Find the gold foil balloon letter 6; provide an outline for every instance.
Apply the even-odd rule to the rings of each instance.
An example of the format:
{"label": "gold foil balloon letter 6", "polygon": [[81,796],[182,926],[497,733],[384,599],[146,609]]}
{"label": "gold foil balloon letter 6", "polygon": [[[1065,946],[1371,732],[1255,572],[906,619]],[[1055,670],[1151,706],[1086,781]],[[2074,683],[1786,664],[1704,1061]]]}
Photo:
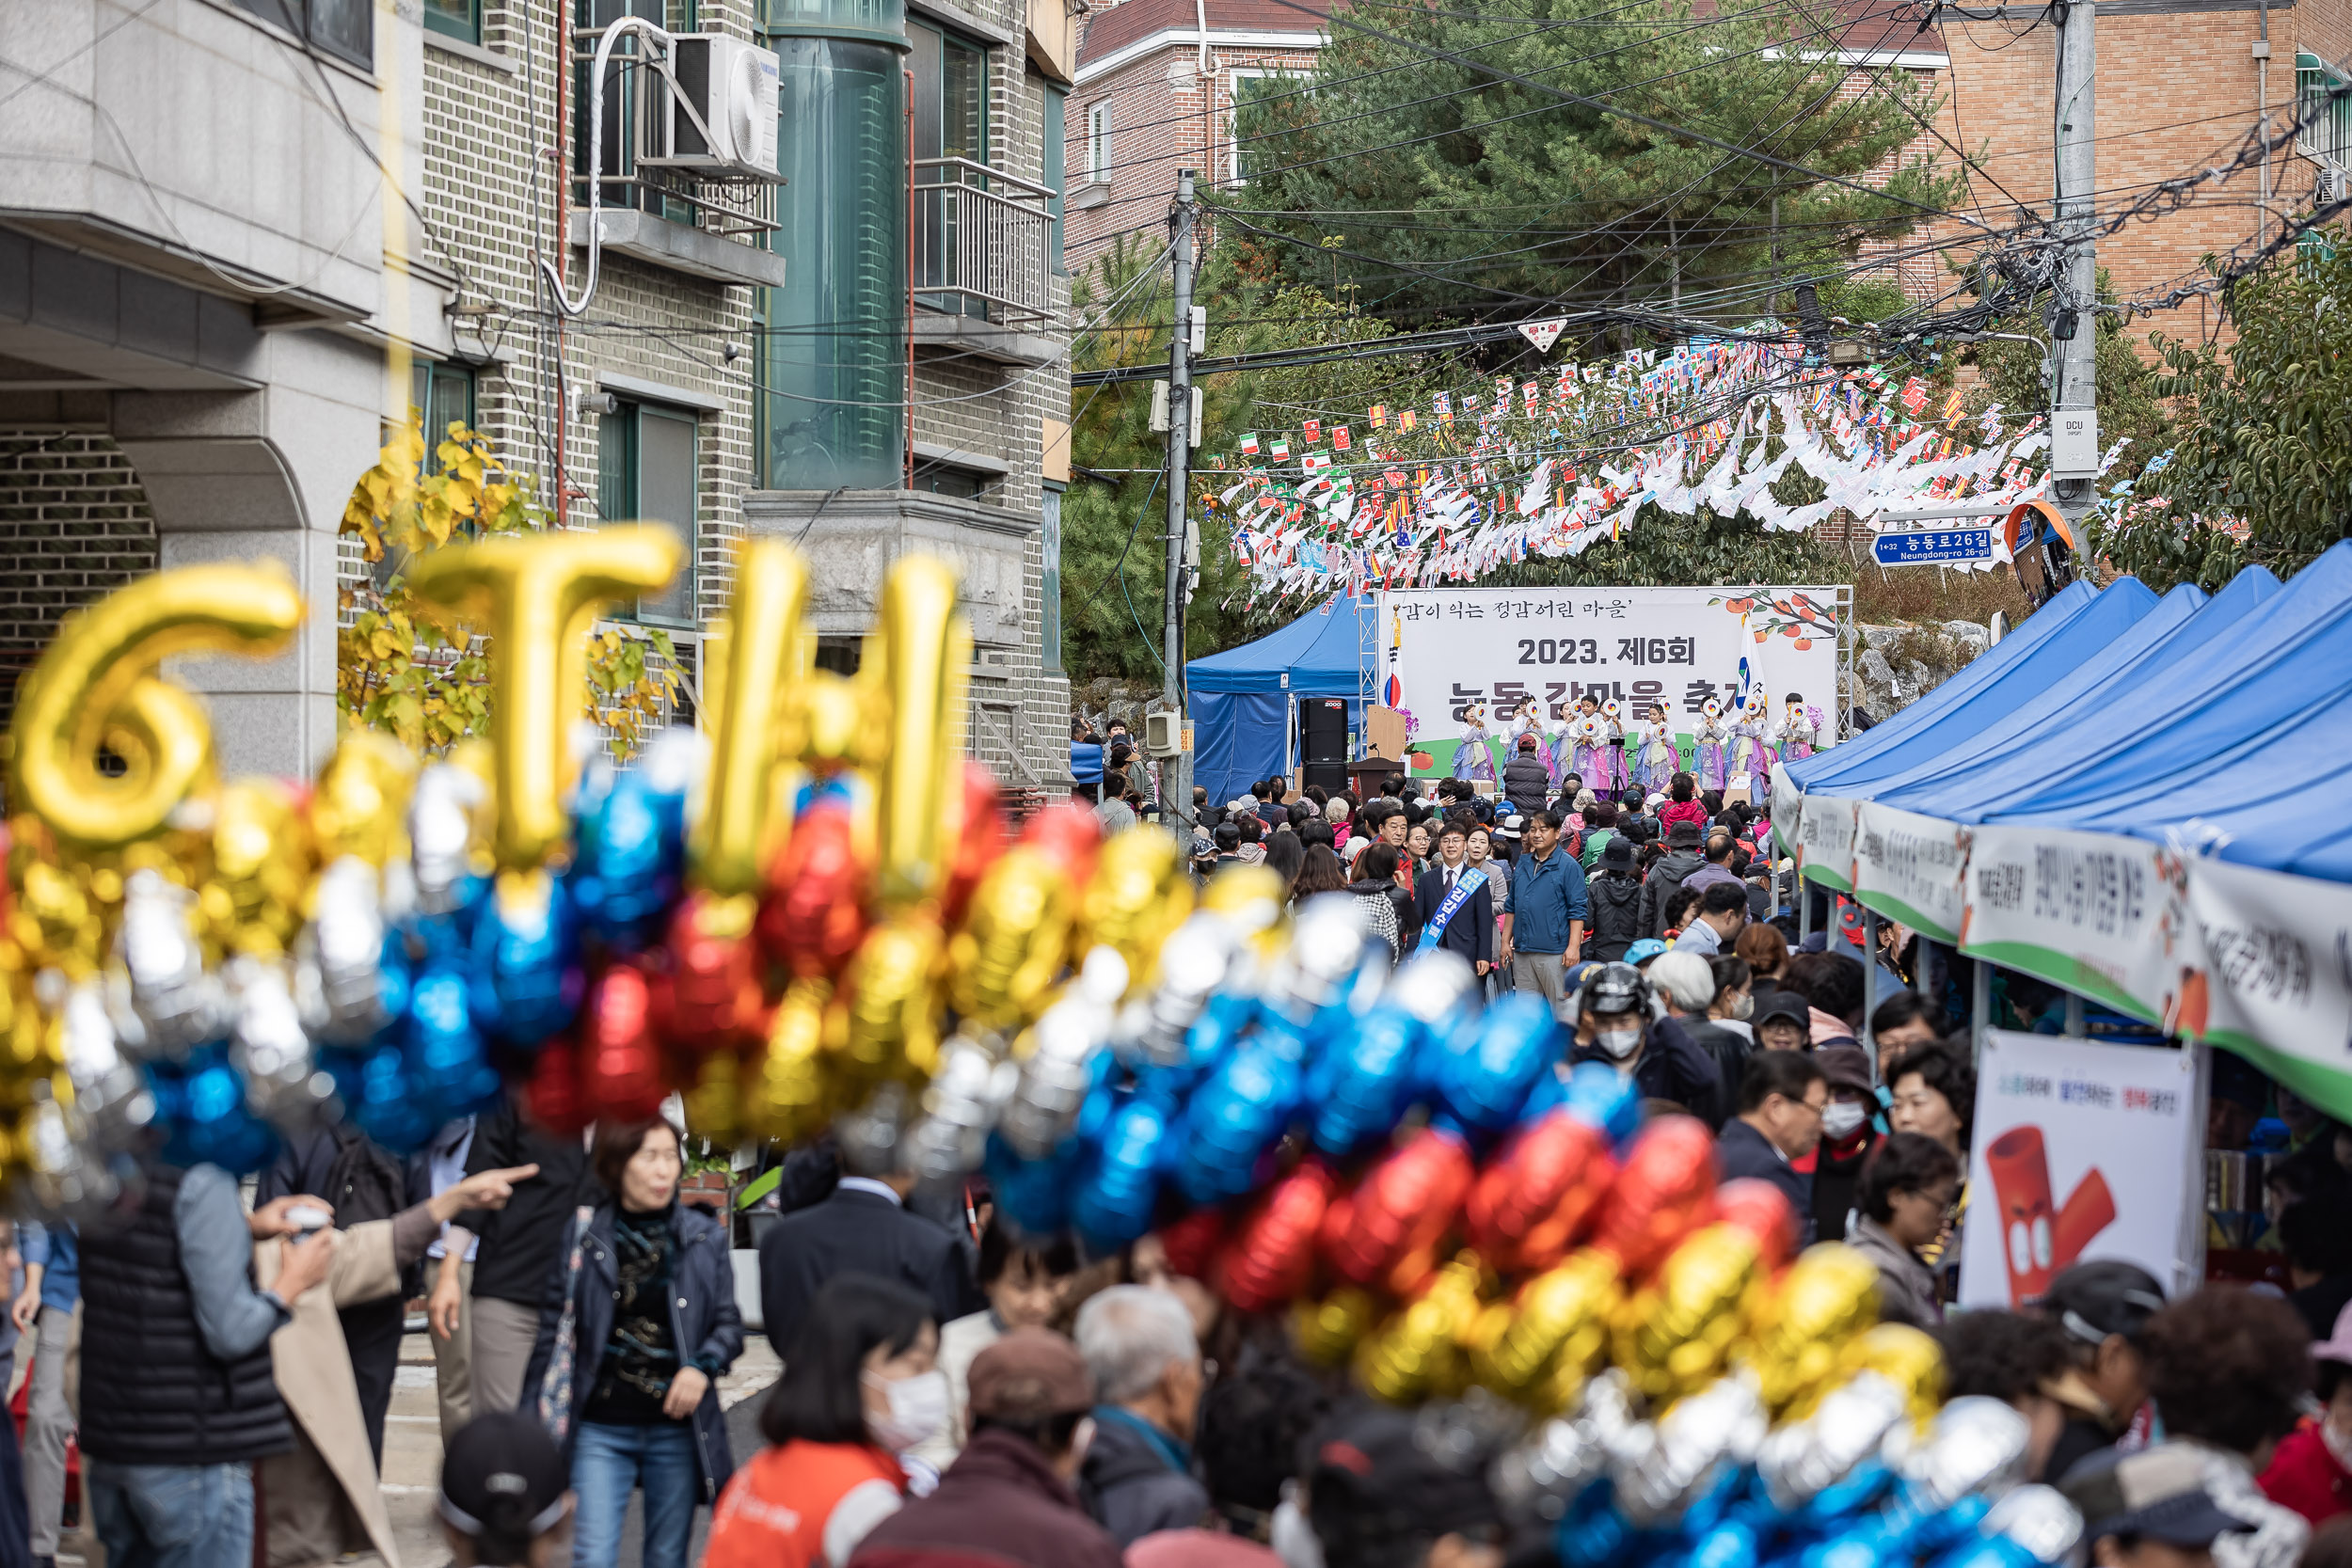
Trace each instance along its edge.
{"label": "gold foil balloon letter 6", "polygon": [[[125,588],[70,619],[24,685],[12,729],[11,804],[37,815],[62,837],[88,850],[116,847],[152,834],[211,769],[211,734],[195,697],[153,674],[156,664],[168,655],[199,651],[238,652],[263,657],[279,651],[302,617],[301,600],[283,572],[259,566],[210,565],[169,570]],[[110,746],[129,766],[122,777],[107,777],[97,768],[100,745]]]}

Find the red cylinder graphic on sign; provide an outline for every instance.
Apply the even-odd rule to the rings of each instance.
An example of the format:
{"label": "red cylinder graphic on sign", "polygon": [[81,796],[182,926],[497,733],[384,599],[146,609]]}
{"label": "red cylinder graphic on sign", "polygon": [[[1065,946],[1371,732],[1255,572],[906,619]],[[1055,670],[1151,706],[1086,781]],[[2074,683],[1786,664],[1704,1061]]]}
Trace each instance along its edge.
{"label": "red cylinder graphic on sign", "polygon": [[1993,1182],[2003,1254],[2008,1273],[2011,1305],[2019,1307],[2046,1291],[2052,1270],[2054,1209],[2042,1130],[2035,1126],[2020,1126],[2001,1134],[1986,1150],[1987,1168]]}
{"label": "red cylinder graphic on sign", "polygon": [[2118,1216],[2113,1196],[2101,1172],[2095,1166],[2084,1175],[2060,1209],[2055,1211],[2042,1129],[2031,1125],[2013,1128],[1996,1138],[1986,1150],[2012,1307],[2026,1307],[2046,1291],[2054,1275],[2076,1262],[2086,1246]]}
{"label": "red cylinder graphic on sign", "polygon": [[2094,1167],[2081,1180],[2061,1209],[2055,1223],[2053,1269],[2061,1271],[2075,1262],[2088,1243],[2118,1217],[2112,1195],[2102,1174]]}

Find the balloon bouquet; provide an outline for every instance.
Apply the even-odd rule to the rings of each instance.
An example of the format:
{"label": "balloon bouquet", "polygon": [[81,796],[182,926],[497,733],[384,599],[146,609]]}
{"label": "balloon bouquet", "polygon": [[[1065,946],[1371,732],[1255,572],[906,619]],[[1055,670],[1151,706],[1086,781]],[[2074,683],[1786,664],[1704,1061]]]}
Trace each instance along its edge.
{"label": "balloon bouquet", "polygon": [[1090,812],[1049,809],[1009,833],[991,777],[961,756],[969,639],[946,566],[913,557],[892,568],[857,677],[809,668],[804,563],[772,540],[742,549],[730,615],[706,645],[707,736],[671,730],[624,770],[579,736],[584,639],[601,607],[664,585],[678,547],[660,531],[624,527],[456,546],[417,563],[418,596],[489,635],[493,734],[423,759],[370,732],[347,732],[313,784],[216,779],[203,710],[156,669],[169,654],[276,652],[303,611],[282,577],[247,566],[187,567],[141,580],[71,620],[23,688],[12,732],[8,899],[0,945],[0,1172],[25,1209],[100,1225],[135,1194],[142,1157],[258,1169],[284,1133],[344,1117],[396,1151],[514,1086],[549,1127],[647,1115],[675,1088],[700,1136],[793,1144],[833,1128],[850,1163],[955,1183],[984,1168],[1007,1224],[1111,1252],[1157,1228],[1175,1261],[1245,1313],[1288,1312],[1299,1348],[1435,1425],[1513,1434],[1496,1479],[1512,1508],[1555,1530],[1567,1561],[1981,1562],[2057,1561],[2080,1522],[2046,1489],[2017,1486],[2024,1419],[1981,1400],[1938,1408],[1941,1361],[1925,1335],[1875,1323],[1875,1272],[1840,1245],[1790,1256],[1796,1218],[1770,1187],[1718,1183],[1710,1134],[1689,1117],[1643,1118],[1613,1069],[1558,1069],[1567,1039],[1548,1007],[1522,994],[1481,1007],[1470,969],[1450,954],[1373,962],[1343,895],[1286,912],[1287,889],[1261,867],[1227,872],[1197,895],[1171,836],[1138,830],[1104,842]]}

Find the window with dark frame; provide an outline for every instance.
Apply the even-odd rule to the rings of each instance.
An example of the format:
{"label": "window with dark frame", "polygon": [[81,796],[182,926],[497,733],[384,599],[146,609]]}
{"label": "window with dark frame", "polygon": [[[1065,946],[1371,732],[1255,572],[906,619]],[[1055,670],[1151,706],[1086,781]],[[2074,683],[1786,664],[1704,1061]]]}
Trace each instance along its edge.
{"label": "window with dark frame", "polygon": [[234,0],[240,8],[363,70],[373,70],[373,0]]}
{"label": "window with dark frame", "polygon": [[481,43],[481,17],[482,0],[422,0],[423,24],[428,31],[476,44]]}
{"label": "window with dark frame", "polygon": [[624,399],[600,418],[598,443],[598,511],[601,521],[635,521],[671,531],[681,546],[681,569],[665,594],[639,598],[635,618],[646,623],[681,626],[695,626],[695,549],[699,497],[698,473],[698,418],[690,411]]}

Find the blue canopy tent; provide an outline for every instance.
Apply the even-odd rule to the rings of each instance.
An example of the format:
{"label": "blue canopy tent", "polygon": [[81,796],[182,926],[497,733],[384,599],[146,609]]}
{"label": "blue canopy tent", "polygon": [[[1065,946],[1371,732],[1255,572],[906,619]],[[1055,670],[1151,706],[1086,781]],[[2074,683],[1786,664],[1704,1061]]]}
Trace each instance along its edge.
{"label": "blue canopy tent", "polygon": [[1206,788],[1210,802],[1220,803],[1246,792],[1252,782],[1289,771],[1293,763],[1294,705],[1300,696],[1346,699],[1351,729],[1360,728],[1365,672],[1374,667],[1376,629],[1373,596],[1338,594],[1281,629],[1234,649],[1187,661],[1186,679],[1195,733],[1194,782]]}
{"label": "blue canopy tent", "polygon": [[[1886,877],[1885,817],[1861,845],[1874,805],[1977,831],[1960,839],[1963,856],[1985,854],[1989,835],[2006,829],[2051,830],[2046,854],[2074,854],[2056,833],[2100,835],[2160,847],[2187,870],[2186,896],[2223,900],[2196,908],[2195,923],[2240,944],[2190,959],[2179,974],[2230,993],[2236,1022],[2207,1024],[2189,978],[2173,993],[2136,967],[2138,948],[2097,948],[2095,928],[2054,905],[2019,925],[2013,902],[1984,903],[1971,881],[1968,911],[2010,924],[1961,946],[2150,1019],[2194,1019],[2198,1036],[2241,1053],[2338,1115],[2352,1116],[2352,1075],[2338,1062],[2343,989],[2328,990],[2328,952],[2352,946],[2341,887],[2352,883],[2352,799],[2341,788],[2344,759],[2352,756],[2352,542],[2335,546],[2284,585],[2263,567],[2249,567],[2211,598],[2186,586],[2156,601],[2129,578],[2089,599],[2027,650],[1979,674],[2001,647],[1904,715],[1918,714],[1892,742],[1846,746],[1788,766],[1786,783],[1810,797],[1865,801],[1854,847]],[[2205,878],[2198,867],[2228,863],[2311,880],[2310,895]],[[2255,928],[2293,958],[2275,984],[2243,957]],[[1803,825],[1835,855],[1838,816],[1828,808]],[[1902,889],[1881,884],[1861,901],[1899,919]],[[2013,833],[1999,854],[2020,854]]]}

